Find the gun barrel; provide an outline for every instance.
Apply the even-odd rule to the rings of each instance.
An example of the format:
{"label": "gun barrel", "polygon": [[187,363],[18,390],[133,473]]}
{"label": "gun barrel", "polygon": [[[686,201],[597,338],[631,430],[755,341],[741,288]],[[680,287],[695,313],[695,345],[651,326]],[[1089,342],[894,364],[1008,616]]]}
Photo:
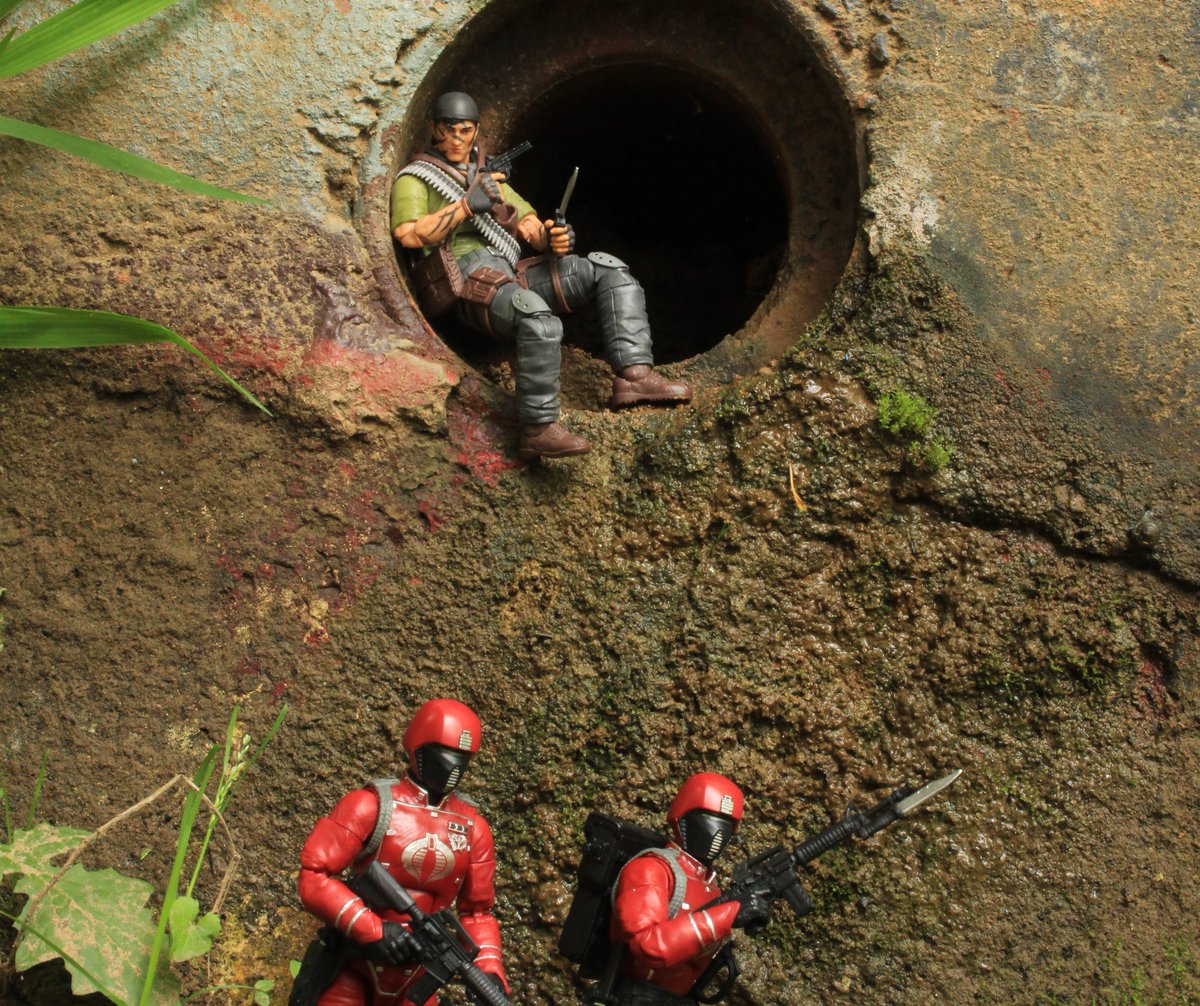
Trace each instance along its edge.
{"label": "gun barrel", "polygon": [[851,808],[842,821],[827,828],[795,848],[792,853],[792,860],[797,865],[804,865],[853,836],[864,840],[899,819],[957,779],[962,770],[957,770],[918,789],[910,785],[902,786],[864,813]]}

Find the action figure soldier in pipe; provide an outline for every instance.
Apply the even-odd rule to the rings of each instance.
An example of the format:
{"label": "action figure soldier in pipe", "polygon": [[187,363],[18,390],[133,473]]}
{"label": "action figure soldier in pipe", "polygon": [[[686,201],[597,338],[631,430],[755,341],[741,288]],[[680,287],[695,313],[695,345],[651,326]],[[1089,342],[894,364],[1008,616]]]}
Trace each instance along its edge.
{"label": "action figure soldier in pipe", "polygon": [[[519,428],[518,456],[523,460],[564,457],[588,452],[590,444],[558,423],[562,324],[557,316],[590,304],[595,304],[607,359],[614,372],[610,408],[650,403],[677,404],[691,400],[690,387],[655,373],[643,290],[622,261],[603,252],[574,256],[575,237],[562,205],[556,219],[540,220],[533,207],[507,185],[504,173],[489,170],[479,138],[480,111],[474,100],[462,92],[448,92],[438,98],[433,108],[429,147],[403,167],[392,189],[391,221],[396,241],[421,255],[411,273],[420,306],[431,318],[453,311],[472,328],[516,342],[516,399]],[[521,259],[522,242],[540,255]]]}

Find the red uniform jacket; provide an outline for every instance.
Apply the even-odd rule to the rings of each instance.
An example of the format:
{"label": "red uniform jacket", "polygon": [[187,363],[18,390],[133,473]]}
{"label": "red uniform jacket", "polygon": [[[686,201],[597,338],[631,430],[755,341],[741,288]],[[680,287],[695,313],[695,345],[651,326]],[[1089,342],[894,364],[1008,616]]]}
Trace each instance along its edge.
{"label": "red uniform jacket", "polygon": [[[338,878],[343,871],[360,872],[375,857],[427,913],[456,904],[464,928],[481,949],[475,963],[484,971],[498,976],[508,990],[501,957],[499,927],[493,915],[495,862],[493,839],[489,826],[473,804],[451,793],[438,805],[429,806],[426,792],[408,777],[392,786],[393,811],[374,857],[362,855],[379,817],[380,799],[373,789],[356,790],[342,799],[328,817],[319,820],[303,846],[298,886],[301,900],[307,911],[357,942],[368,943],[381,938],[383,920],[405,922],[407,917],[385,909],[381,913],[369,907]],[[416,966],[389,966],[352,958],[346,967],[357,972],[372,990],[372,1003],[402,1006],[410,1002],[403,994],[421,972]]]}
{"label": "red uniform jacket", "polygon": [[[613,942],[628,946],[623,969],[626,975],[651,983],[675,995],[686,995],[722,944],[730,937],[739,906],[737,902],[727,902],[703,910],[699,908],[721,894],[710,871],[671,842],[665,850],[654,850],[638,855],[624,867],[617,881],[610,932]],[[682,892],[676,889],[681,878],[684,885]]]}

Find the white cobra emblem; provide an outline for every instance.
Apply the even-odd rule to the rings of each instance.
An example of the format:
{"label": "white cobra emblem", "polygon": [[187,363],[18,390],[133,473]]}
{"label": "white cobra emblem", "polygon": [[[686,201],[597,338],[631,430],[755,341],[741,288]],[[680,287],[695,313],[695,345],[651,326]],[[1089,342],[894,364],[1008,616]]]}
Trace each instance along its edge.
{"label": "white cobra emblem", "polygon": [[432,883],[444,878],[453,871],[455,864],[454,851],[435,834],[429,833],[422,838],[415,840],[405,847],[402,853],[401,862],[405,871],[421,884]]}

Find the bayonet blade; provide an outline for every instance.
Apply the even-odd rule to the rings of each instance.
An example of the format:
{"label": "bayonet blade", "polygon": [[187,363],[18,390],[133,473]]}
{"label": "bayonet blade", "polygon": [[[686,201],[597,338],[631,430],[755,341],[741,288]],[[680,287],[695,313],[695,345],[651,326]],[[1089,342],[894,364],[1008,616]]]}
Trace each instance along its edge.
{"label": "bayonet blade", "polygon": [[559,206],[556,212],[556,218],[565,220],[567,209],[574,190],[580,167],[576,166],[568,182],[563,196]]}
{"label": "bayonet blade", "polygon": [[962,773],[962,769],[955,769],[954,771],[924,786],[895,805],[898,814],[905,816],[912,810],[954,782]]}

